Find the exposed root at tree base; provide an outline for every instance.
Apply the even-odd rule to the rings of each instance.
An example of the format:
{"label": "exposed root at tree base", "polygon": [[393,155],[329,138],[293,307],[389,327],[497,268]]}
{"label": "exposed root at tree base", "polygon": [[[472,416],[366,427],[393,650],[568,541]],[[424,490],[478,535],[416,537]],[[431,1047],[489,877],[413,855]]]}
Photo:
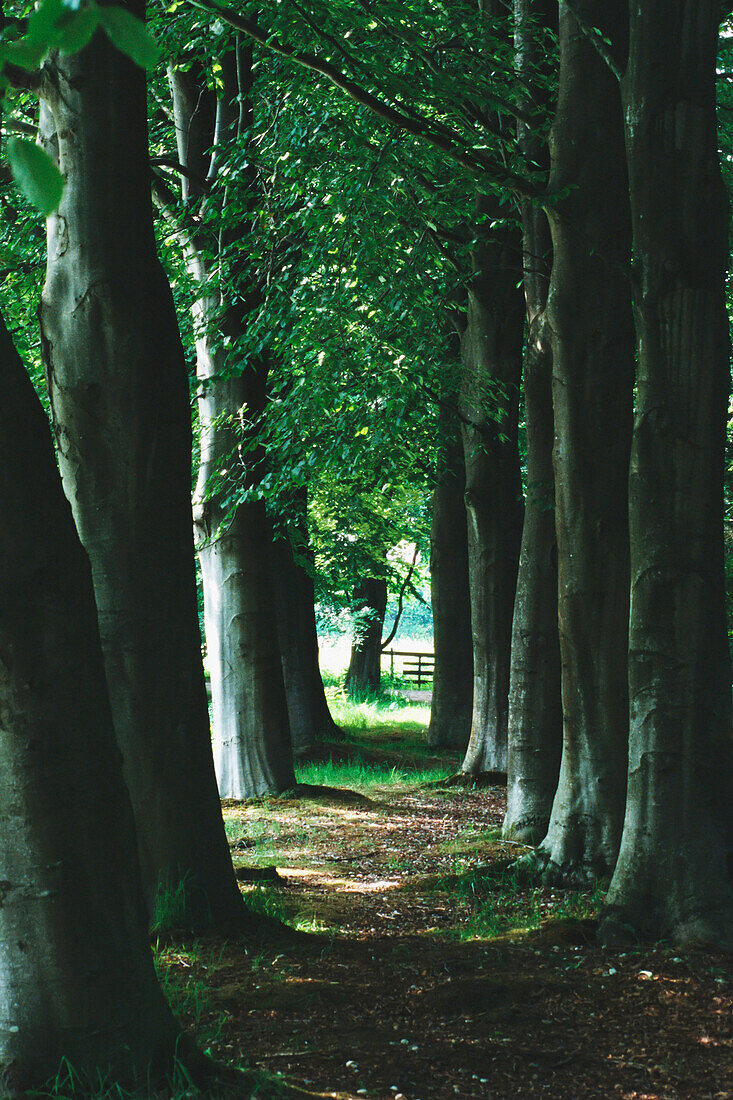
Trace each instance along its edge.
{"label": "exposed root at tree base", "polygon": [[323,801],[333,805],[342,806],[357,806],[363,808],[372,808],[377,805],[373,800],[364,795],[349,789],[310,784],[299,784],[277,797],[281,801],[306,799]]}
{"label": "exposed root at tree base", "polygon": [[262,867],[240,867],[236,869],[235,873],[236,881],[250,883],[267,883],[273,885],[286,885],[286,881],[278,872],[276,867],[274,865]]}
{"label": "exposed root at tree base", "polygon": [[439,789],[463,788],[473,790],[494,787],[507,787],[507,773],[502,771],[488,771],[476,773],[466,773],[460,772],[441,780],[425,785],[427,789]]}

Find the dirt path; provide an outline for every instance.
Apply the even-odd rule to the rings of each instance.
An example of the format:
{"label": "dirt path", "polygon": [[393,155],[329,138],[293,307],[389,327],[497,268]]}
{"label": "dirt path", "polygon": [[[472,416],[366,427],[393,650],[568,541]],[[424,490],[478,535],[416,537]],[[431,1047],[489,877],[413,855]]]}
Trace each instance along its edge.
{"label": "dirt path", "polygon": [[509,873],[491,876],[486,869],[517,853],[496,839],[504,807],[502,790],[484,791],[381,793],[377,805],[359,807],[297,802],[226,808],[237,864],[277,865],[283,884],[248,890],[262,910],[286,916],[311,933],[271,947],[207,942],[168,960],[175,979],[207,989],[204,1010],[190,1011],[213,1054],[279,1073],[295,1084],[341,1098],[428,1100],[549,1097],[565,1100],[618,1097],[624,1100],[733,1099],[733,987],[730,960],[703,953],[681,957],[669,951],[603,952],[594,946],[588,896],[524,888]]}

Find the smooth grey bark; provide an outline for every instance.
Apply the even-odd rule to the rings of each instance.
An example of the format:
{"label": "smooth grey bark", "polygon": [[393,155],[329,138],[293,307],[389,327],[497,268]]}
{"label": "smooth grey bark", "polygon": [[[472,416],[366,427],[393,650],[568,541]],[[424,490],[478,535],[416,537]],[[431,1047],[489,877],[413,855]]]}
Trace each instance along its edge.
{"label": "smooth grey bark", "polygon": [[433,492],[430,552],[430,577],[435,661],[428,743],[431,748],[450,748],[465,752],[470,734],[472,714],[473,662],[468,571],[467,522],[464,499],[465,471],[458,417],[444,406],[439,415],[440,447],[435,488]]}
{"label": "smooth grey bark", "polygon": [[[288,713],[277,632],[276,594],[272,576],[273,532],[262,501],[246,501],[231,508],[228,501],[243,488],[252,488],[261,474],[261,456],[242,445],[265,404],[269,363],[266,353],[244,362],[230,352],[246,333],[249,315],[260,294],[247,263],[248,237],[255,231],[245,212],[234,227],[226,206],[232,190],[224,192],[220,214],[225,224],[213,245],[195,228],[181,231],[187,268],[199,293],[193,307],[196,346],[201,454],[194,500],[194,524],[203,584],[205,629],[211,686],[213,752],[219,792],[223,798],[246,799],[283,791],[295,785]],[[252,49],[237,43],[221,60],[220,87],[215,113],[207,108],[207,89],[202,74],[170,73],[180,161],[198,178],[216,179],[223,153],[250,130],[252,119]],[[239,184],[251,206],[255,201],[256,175],[253,160],[240,175]],[[191,214],[202,192],[187,180],[183,193]],[[211,161],[205,150],[214,145]]]}
{"label": "smooth grey bark", "polygon": [[[48,220],[48,263],[40,309],[41,337],[63,485],[91,565],[112,711],[135,815],[146,903],[152,915],[158,895],[185,885],[188,923],[238,919],[243,909],[232,869],[214,777],[197,616],[190,501],[191,429],[188,379],[170,291],[155,251],[150,195],[145,78],[141,69],[117,52],[101,33],[78,55],[52,57],[43,68],[42,127],[51,150],[56,152],[66,183],[59,211]],[[143,16],[142,5],[129,4],[129,10]]]}
{"label": "smooth grey bark", "polygon": [[[562,714],[557,587],[557,548],[554,507],[552,376],[552,348],[544,318],[552,258],[550,231],[545,213],[537,204],[522,202],[524,257],[523,279],[527,313],[523,382],[526,434],[527,490],[512,631],[508,729],[507,808],[503,825],[503,835],[536,845],[546,834],[557,784],[562,746]],[[515,39],[517,72],[525,79],[526,101],[537,114],[548,109],[547,95],[533,91],[534,67],[545,63],[537,32],[557,25],[557,4],[515,0]],[[528,168],[545,176],[549,167],[549,151],[543,138],[523,123],[518,124],[518,143]]]}
{"label": "smooth grey bark", "polygon": [[361,692],[378,692],[381,680],[381,642],[387,603],[387,588],[386,577],[365,578],[357,587],[354,599],[354,607],[357,617],[357,626],[351,649],[350,660],[345,681],[345,685],[349,693],[354,694]]}
{"label": "smooth grey bark", "polygon": [[[507,770],[508,699],[512,620],[523,519],[523,505],[518,448],[518,415],[524,320],[524,302],[521,286],[521,238],[518,230],[505,222],[504,226],[487,232],[473,251],[473,274],[469,286],[466,326],[461,342],[463,373],[460,402],[465,463],[469,577],[474,677],[472,723],[468,748],[460,771],[467,775]],[[503,216],[494,198],[479,197],[476,210],[482,218]]]}
{"label": "smooth grey bark", "polygon": [[0,1091],[4,1097],[22,1096],[53,1078],[67,1062],[88,1085],[110,1078],[133,1087],[172,1067],[178,1029],[159,989],[151,958],[130,801],[122,777],[103,665],[89,562],[81,546],[59,479],[47,420],[0,317],[0,501],[5,531],[0,547],[0,754],[2,765],[2,798],[0,802]]}
{"label": "smooth grey bark", "polygon": [[[537,854],[547,877],[582,881],[612,872],[619,848],[625,800],[628,721],[627,660],[629,574],[628,553],[628,480],[634,372],[634,341],[630,272],[630,215],[619,87],[589,40],[582,34],[566,3],[560,5],[560,69],[557,111],[551,134],[552,165],[549,192],[563,197],[548,207],[554,259],[546,312],[553,348],[554,457],[558,559],[558,595],[564,725],[561,769],[548,832]],[[620,33],[625,17],[622,9],[607,12],[609,29]]]}
{"label": "smooth grey bark", "polygon": [[320,673],[313,579],[302,559],[310,553],[306,540],[305,521],[301,515],[299,522],[297,550],[287,537],[275,541],[274,576],[277,610],[278,636],[288,710],[291,740],[295,758],[302,758],[312,752],[318,740],[344,737],[330,714]]}
{"label": "smooth grey bark", "polygon": [[724,608],[723,487],[730,353],[725,281],[728,253],[728,202],[718,160],[715,83],[720,5],[709,0],[650,0],[632,7],[629,58],[622,84],[632,202],[639,369],[630,479],[631,609],[629,653],[630,721],[628,791],[621,849],[607,900],[604,935],[627,934],[733,948],[733,893],[725,862],[733,800],[731,757],[731,683]]}

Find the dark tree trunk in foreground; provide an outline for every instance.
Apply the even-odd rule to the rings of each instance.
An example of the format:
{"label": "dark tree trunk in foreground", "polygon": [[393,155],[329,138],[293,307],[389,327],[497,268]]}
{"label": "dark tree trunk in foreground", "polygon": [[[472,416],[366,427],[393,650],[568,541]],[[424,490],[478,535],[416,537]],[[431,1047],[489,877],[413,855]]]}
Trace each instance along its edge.
{"label": "dark tree trunk in foreground", "polygon": [[[214,760],[221,797],[243,799],[284,791],[295,784],[287,706],[277,633],[277,615],[273,573],[273,531],[262,501],[246,501],[230,509],[229,501],[242,487],[251,487],[261,474],[261,456],[242,446],[249,424],[264,410],[269,364],[266,356],[238,362],[230,351],[246,332],[249,314],[260,296],[247,262],[248,235],[255,231],[245,213],[233,225],[226,192],[221,203],[225,226],[214,246],[193,229],[183,240],[186,264],[200,294],[194,306],[202,454],[194,500],[194,520],[203,581],[205,630],[211,680]],[[235,47],[222,59],[219,96],[215,113],[206,112],[206,83],[187,72],[170,74],[181,162],[200,178],[215,178],[226,146],[241,138],[250,129],[252,114],[252,47]],[[252,162],[237,183],[246,190],[245,202],[254,203],[255,174]],[[198,195],[189,183],[183,191],[190,211]],[[217,141],[212,165],[204,154]]]}
{"label": "dark tree trunk in foreground", "polygon": [[[630,217],[620,97],[617,83],[564,4],[560,6],[560,76],[557,113],[551,136],[552,165],[549,192],[567,194],[548,210],[552,232],[554,260],[546,314],[552,335],[559,615],[564,723],[561,770],[548,833],[538,853],[548,876],[580,881],[612,872],[618,852],[625,799],[628,722],[627,662],[628,616],[628,479],[634,371],[634,339],[630,279]],[[609,13],[609,28],[615,35],[625,22],[615,10]]]}
{"label": "dark tree trunk in foreground", "polygon": [[620,855],[609,893],[606,931],[631,928],[637,935],[733,946],[733,892],[725,870],[725,831],[732,804],[730,675],[724,615],[723,546],[723,479],[730,352],[725,297],[729,206],[719,168],[715,107],[715,77],[720,5],[706,0],[649,0],[633,7],[628,67],[622,82],[633,216],[637,296],[639,379],[630,477],[631,599],[629,670],[631,714],[627,807]]}
{"label": "dark tree trunk in foreground", "polygon": [[465,472],[459,425],[456,416],[442,408],[439,421],[443,450],[439,456],[436,485],[433,492],[430,555],[430,574],[435,662],[428,744],[432,748],[447,747],[465,752],[471,730],[473,680],[473,657],[470,612],[466,511],[464,500]]}
{"label": "dark tree trunk in foreground", "polygon": [[[508,700],[512,620],[523,518],[523,507],[518,448],[518,413],[524,318],[524,300],[521,288],[521,237],[512,226],[494,229],[473,252],[474,273],[469,286],[467,324],[462,339],[463,378],[461,400],[466,479],[465,500],[467,511],[468,549],[474,677],[472,726],[468,748],[461,771],[468,774],[507,769]],[[493,199],[479,199],[479,214],[505,216]]]}
{"label": "dark tree trunk in foreground", "polygon": [[0,318],[0,497],[5,533],[0,548],[0,597],[2,816],[0,843],[0,1090],[4,1097],[27,1095],[26,1090],[50,1081],[67,1063],[90,1085],[109,1078],[131,1085],[145,1084],[149,1074],[172,1068],[178,1030],[159,989],[152,964],[129,798],[123,783],[103,667],[90,570],[59,481],[46,418]]}
{"label": "dark tree trunk in foreground", "polygon": [[84,52],[55,58],[44,82],[44,131],[55,133],[66,186],[58,214],[49,218],[47,276],[40,308],[42,343],[64,488],[91,564],[112,712],[136,819],[145,897],[153,913],[157,895],[185,884],[188,922],[229,919],[241,912],[241,901],[232,870],[214,778],[197,616],[190,504],[191,436],[188,382],[171,294],[155,252],[150,194],[144,73],[99,34]]}
{"label": "dark tree trunk in foreground", "polygon": [[379,691],[381,679],[381,642],[387,603],[387,583],[384,577],[365,579],[357,588],[354,600],[354,608],[357,616],[356,631],[352,644],[350,661],[346,676],[345,685],[349,693],[354,694]]}
{"label": "dark tree trunk in foreground", "polygon": [[314,585],[305,565],[295,558],[309,551],[302,538],[296,552],[288,538],[282,538],[275,543],[275,585],[279,644],[288,710],[290,733],[294,756],[300,758],[307,756],[313,749],[317,740],[344,736],[334,721],[329,710],[320,673],[314,599]]}
{"label": "dark tree trunk in foreground", "polygon": [[[552,379],[552,348],[544,317],[549,282],[552,251],[549,227],[544,211],[535,204],[524,202],[522,208],[524,251],[524,288],[527,311],[527,333],[523,378],[527,455],[527,489],[523,532],[513,620],[509,704],[507,804],[503,834],[536,845],[546,834],[557,784],[562,746],[562,713],[557,594],[557,549],[554,505]],[[517,70],[532,83],[532,67],[543,62],[531,19],[542,19],[542,30],[556,24],[556,4],[515,0]],[[549,164],[549,151],[541,137],[521,123],[517,137],[528,168],[545,173]],[[546,98],[538,95],[530,100],[536,110],[547,109]]]}

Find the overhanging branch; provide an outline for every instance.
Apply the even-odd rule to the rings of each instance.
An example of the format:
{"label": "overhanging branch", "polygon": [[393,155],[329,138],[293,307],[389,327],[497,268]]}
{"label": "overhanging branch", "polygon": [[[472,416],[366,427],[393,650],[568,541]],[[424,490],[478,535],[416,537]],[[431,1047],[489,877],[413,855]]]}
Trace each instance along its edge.
{"label": "overhanging branch", "polygon": [[417,113],[399,109],[367,90],[333,64],[306,51],[298,50],[265,31],[256,21],[220,5],[212,0],[190,0],[193,5],[224,21],[268,49],[325,78],[359,104],[390,124],[439,150],[473,174],[526,198],[539,199],[543,195],[532,182],[512,171],[498,160],[479,150],[471,149],[460,134],[451,128]]}

